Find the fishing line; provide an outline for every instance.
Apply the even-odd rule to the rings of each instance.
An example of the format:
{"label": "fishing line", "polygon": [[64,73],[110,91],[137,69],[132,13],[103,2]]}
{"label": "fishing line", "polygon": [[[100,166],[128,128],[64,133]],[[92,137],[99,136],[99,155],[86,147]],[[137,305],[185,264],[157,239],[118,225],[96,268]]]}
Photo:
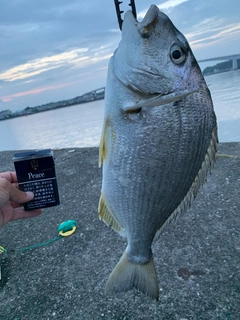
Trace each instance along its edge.
{"label": "fishing line", "polygon": [[6,253],[10,252],[19,253],[23,251],[34,249],[38,247],[42,247],[50,244],[64,237],[66,237],[72,235],[76,230],[76,221],[74,220],[69,220],[62,222],[58,227],[57,232],[58,230],[58,236],[48,241],[30,246],[18,249],[14,249],[8,250],[5,248],[1,246],[0,247],[0,254],[2,253]]}

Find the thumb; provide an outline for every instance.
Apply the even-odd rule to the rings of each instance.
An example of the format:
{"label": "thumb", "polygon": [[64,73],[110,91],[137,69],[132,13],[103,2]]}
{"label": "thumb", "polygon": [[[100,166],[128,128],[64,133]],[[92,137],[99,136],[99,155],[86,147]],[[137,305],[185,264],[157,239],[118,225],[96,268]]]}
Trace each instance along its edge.
{"label": "thumb", "polygon": [[24,203],[29,201],[33,199],[34,197],[34,196],[33,192],[25,192],[21,191],[14,186],[12,185],[10,185],[9,192],[9,200],[12,201],[19,203]]}

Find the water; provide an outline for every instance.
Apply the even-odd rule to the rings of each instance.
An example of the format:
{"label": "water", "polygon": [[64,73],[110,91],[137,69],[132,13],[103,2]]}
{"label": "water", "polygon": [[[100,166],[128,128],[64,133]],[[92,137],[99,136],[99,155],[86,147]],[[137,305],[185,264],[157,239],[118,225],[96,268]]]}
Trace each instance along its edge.
{"label": "water", "polygon": [[[91,147],[99,145],[103,120],[104,104],[104,99],[92,102],[36,114],[29,116],[16,118],[4,121],[0,121],[0,151],[7,150],[18,150],[35,149],[50,148],[54,149],[59,148]],[[207,76],[206,81],[210,88],[218,121],[219,135],[220,142],[225,142],[240,141],[240,70]]]}
{"label": "water", "polygon": [[3,121],[0,121],[0,151],[7,150],[39,149],[46,148],[50,148],[54,149],[59,148],[89,147],[98,146],[100,139],[103,119],[104,107],[104,100],[98,100],[96,101],[55,110],[40,113],[32,115],[15,118]]}
{"label": "water", "polygon": [[214,106],[215,111],[217,116],[218,126],[219,142],[240,142],[240,69],[232,71],[213,75],[206,77],[206,81],[209,86],[213,100]]}

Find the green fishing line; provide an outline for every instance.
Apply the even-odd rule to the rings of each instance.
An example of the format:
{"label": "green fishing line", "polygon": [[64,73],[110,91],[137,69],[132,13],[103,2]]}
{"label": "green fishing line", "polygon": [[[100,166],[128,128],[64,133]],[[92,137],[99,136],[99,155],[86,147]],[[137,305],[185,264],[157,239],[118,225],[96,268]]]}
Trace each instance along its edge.
{"label": "green fishing line", "polygon": [[[58,227],[58,236],[48,241],[23,248],[12,250],[9,251],[13,252],[20,252],[37,248],[38,247],[42,247],[50,244],[64,237],[72,235],[75,232],[76,228],[76,221],[74,220],[69,220],[62,222]],[[8,251],[8,250],[1,246],[0,247],[0,254],[3,253],[7,253]]]}

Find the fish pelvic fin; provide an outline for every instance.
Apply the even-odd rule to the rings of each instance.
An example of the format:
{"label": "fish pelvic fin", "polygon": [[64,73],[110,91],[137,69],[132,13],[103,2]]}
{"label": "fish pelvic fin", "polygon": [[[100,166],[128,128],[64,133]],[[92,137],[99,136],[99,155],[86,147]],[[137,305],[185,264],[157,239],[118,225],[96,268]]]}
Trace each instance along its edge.
{"label": "fish pelvic fin", "polygon": [[99,168],[101,167],[103,162],[106,158],[107,153],[106,142],[106,131],[107,123],[107,119],[105,119],[103,126],[101,137],[99,149],[99,160],[98,162]]}
{"label": "fish pelvic fin", "polygon": [[153,260],[153,258],[148,262],[144,264],[140,264],[129,261],[129,260],[125,251],[120,260],[111,273],[108,280],[106,284],[105,290],[107,294],[128,291],[134,288],[146,294],[153,299],[158,300],[159,298],[159,289],[157,276]]}
{"label": "fish pelvic fin", "polygon": [[107,225],[112,227],[114,230],[122,235],[123,235],[123,230],[111,212],[108,208],[105,202],[105,200],[103,194],[101,194],[99,202],[98,211],[99,215],[99,219],[104,221]]}

